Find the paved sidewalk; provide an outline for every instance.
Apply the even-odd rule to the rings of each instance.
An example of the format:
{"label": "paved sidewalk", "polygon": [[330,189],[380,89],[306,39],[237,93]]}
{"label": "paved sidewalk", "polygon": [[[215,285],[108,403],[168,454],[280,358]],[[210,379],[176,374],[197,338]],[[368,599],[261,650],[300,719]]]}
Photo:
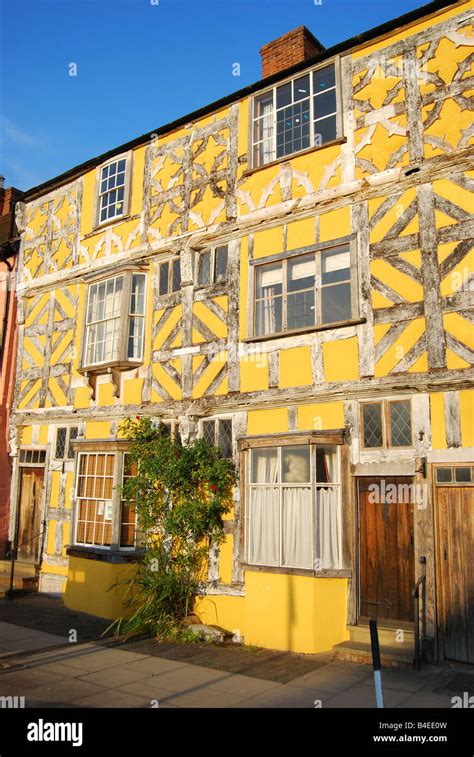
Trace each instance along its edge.
{"label": "paved sidewalk", "polygon": [[[0,697],[25,697],[25,707],[130,708],[175,707],[226,708],[309,708],[318,707],[341,708],[373,708],[375,704],[372,673],[369,666],[340,662],[330,662],[287,683],[281,683],[204,667],[179,660],[171,660],[118,648],[89,643],[39,651],[41,642],[60,643],[65,638],[28,630],[31,635],[20,638],[18,627],[0,623],[0,646],[9,645],[2,662],[12,666],[0,670]],[[458,691],[448,688],[455,676],[463,676],[461,687],[474,678],[469,667],[428,666],[420,672],[392,670],[384,670],[382,674],[386,707],[407,708],[451,708],[451,697]],[[15,643],[19,652],[27,646],[39,650],[13,660],[12,655]]]}

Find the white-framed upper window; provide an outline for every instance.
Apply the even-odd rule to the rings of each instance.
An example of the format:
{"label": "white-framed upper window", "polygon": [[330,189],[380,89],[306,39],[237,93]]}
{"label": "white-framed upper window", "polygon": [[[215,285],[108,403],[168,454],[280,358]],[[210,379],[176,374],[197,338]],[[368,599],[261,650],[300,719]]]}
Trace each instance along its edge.
{"label": "white-framed upper window", "polygon": [[210,444],[219,448],[224,458],[231,458],[233,454],[233,443],[232,418],[217,418],[215,419],[203,419],[201,422],[201,435],[204,440]]}
{"label": "white-framed upper window", "polygon": [[357,305],[356,266],[350,264],[353,254],[350,243],[301,254],[292,255],[273,262],[256,264],[255,270],[254,336],[272,335],[314,327],[346,322],[355,318],[357,314]]}
{"label": "white-framed upper window", "polygon": [[125,499],[122,493],[122,485],[137,472],[135,466],[127,452],[88,451],[79,453],[76,482],[76,498],[74,544],[81,546],[96,547],[110,549],[115,539],[116,547],[125,550],[135,549],[137,545],[137,521],[134,503]]}
{"label": "white-framed upper window", "polygon": [[246,513],[246,560],[247,564],[284,568],[300,568],[318,571],[342,568],[342,522],[339,448],[331,445],[297,444],[292,445],[260,447],[251,448],[248,452],[248,479]]}
{"label": "white-framed upper window", "polygon": [[276,86],[255,97],[253,101],[252,122],[252,166],[257,167],[312,147],[317,147],[333,141],[340,137],[340,112],[338,88],[338,66],[336,61],[324,65]]}
{"label": "white-framed upper window", "polygon": [[86,316],[83,361],[84,366],[93,366],[110,363],[141,361],[143,355],[145,314],[146,282],[146,274],[128,271],[116,277],[89,284]]}
{"label": "white-framed upper window", "polygon": [[78,426],[71,426],[69,427],[58,427],[56,431],[56,441],[54,458],[62,460],[73,460],[75,456],[73,443],[78,435]]}
{"label": "white-framed upper window", "polygon": [[198,259],[198,271],[197,280],[198,286],[205,286],[210,284],[219,283],[226,281],[227,277],[228,253],[228,249],[227,245],[222,245],[200,253]]}
{"label": "white-framed upper window", "polygon": [[129,166],[130,156],[122,156],[111,161],[100,167],[98,194],[98,203],[97,222],[99,225],[115,218],[119,218],[125,214],[128,201],[129,171]]}
{"label": "white-framed upper window", "polygon": [[413,438],[411,404],[411,399],[368,401],[360,404],[361,411],[362,441],[363,447],[367,449],[413,447]]}

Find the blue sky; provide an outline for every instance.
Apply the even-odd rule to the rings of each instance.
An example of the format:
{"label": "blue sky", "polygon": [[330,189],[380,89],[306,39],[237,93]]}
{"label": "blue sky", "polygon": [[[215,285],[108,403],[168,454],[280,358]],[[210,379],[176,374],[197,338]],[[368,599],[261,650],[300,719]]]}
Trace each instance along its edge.
{"label": "blue sky", "polygon": [[[424,4],[422,0],[397,0],[395,4],[371,0],[323,0],[320,5],[310,0],[23,0],[1,0],[1,131],[0,172],[6,176],[6,184],[28,189],[59,174],[84,161],[188,113],[261,78],[259,47],[303,23],[328,47]],[[232,76],[233,63],[240,63],[240,77]],[[69,76],[71,62],[77,65],[77,76]]]}

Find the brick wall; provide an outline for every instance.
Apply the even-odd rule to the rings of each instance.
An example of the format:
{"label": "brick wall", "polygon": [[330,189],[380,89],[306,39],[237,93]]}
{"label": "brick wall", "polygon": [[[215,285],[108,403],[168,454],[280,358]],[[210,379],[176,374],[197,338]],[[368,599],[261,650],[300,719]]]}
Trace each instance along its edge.
{"label": "brick wall", "polygon": [[296,29],[263,46],[260,50],[262,61],[262,77],[264,78],[289,68],[297,63],[312,57],[323,51],[324,47],[311,33],[305,26],[301,26]]}

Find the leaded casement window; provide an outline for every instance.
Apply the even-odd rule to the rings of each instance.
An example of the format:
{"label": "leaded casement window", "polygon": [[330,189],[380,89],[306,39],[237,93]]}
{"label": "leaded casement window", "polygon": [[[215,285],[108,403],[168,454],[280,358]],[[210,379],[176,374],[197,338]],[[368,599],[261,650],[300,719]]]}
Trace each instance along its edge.
{"label": "leaded casement window", "polygon": [[21,449],[19,452],[19,461],[20,465],[27,465],[25,466],[34,465],[44,465],[46,461],[46,450],[30,449]]}
{"label": "leaded casement window", "polygon": [[129,166],[130,156],[122,156],[107,163],[100,167],[99,183],[98,190],[98,225],[125,215],[128,203],[129,179]]}
{"label": "leaded casement window", "polygon": [[364,448],[396,448],[413,446],[413,439],[411,413],[411,400],[387,400],[361,403],[362,444]]}
{"label": "leaded casement window", "polygon": [[342,523],[340,469],[338,446],[295,443],[295,445],[259,447],[248,450],[245,553],[247,564],[283,568],[299,568],[317,571],[342,569]]}
{"label": "leaded casement window", "polygon": [[97,282],[89,285],[84,340],[83,367],[94,367],[102,364],[139,363],[143,358],[145,314],[146,274],[127,272],[118,276]]}
{"label": "leaded casement window", "polygon": [[322,146],[335,140],[341,136],[339,122],[338,67],[336,63],[332,62],[274,87],[255,97],[253,101],[253,109],[251,126],[253,150],[252,165],[257,167],[309,148]]}
{"label": "leaded casement window", "polygon": [[61,460],[73,460],[75,456],[73,441],[78,437],[78,427],[72,426],[70,427],[58,427],[56,433],[56,441],[54,458]]}
{"label": "leaded casement window", "polygon": [[75,533],[74,541],[75,545],[109,549],[113,546],[117,549],[131,550],[137,547],[137,528],[135,503],[123,497],[122,488],[125,481],[136,474],[135,465],[126,452],[118,451],[109,452],[89,451],[78,453],[76,488]]}
{"label": "leaded casement window", "polygon": [[219,448],[224,458],[231,458],[233,454],[233,443],[232,420],[228,418],[220,418],[218,419],[206,419],[201,421],[201,435],[204,440],[210,444]]}
{"label": "leaded casement window", "polygon": [[326,325],[343,323],[356,317],[357,303],[356,266],[351,264],[352,252],[351,243],[298,255],[293,255],[277,261],[255,265],[255,287],[254,336],[266,336]]}
{"label": "leaded casement window", "polygon": [[201,252],[198,258],[198,273],[197,280],[198,286],[205,286],[211,284],[224,282],[227,278],[228,253],[228,249],[227,245],[223,245]]}
{"label": "leaded casement window", "polygon": [[180,258],[176,257],[163,262],[159,264],[158,285],[159,296],[167,295],[180,290],[181,284],[181,275]]}

